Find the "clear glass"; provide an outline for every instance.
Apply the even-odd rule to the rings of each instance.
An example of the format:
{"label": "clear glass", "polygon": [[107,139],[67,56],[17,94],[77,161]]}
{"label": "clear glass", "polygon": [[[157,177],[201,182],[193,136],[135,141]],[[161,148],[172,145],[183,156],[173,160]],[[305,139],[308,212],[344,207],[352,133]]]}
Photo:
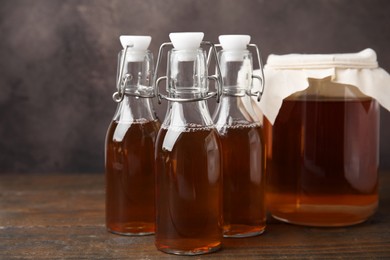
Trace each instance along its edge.
{"label": "clear glass", "polygon": [[204,96],[208,92],[207,75],[205,53],[202,49],[192,50],[176,50],[174,49],[168,52],[168,59],[170,64],[167,68],[168,81],[167,87],[167,91],[170,97],[177,98],[197,97]]}
{"label": "clear glass", "polygon": [[377,173],[379,153],[379,108],[377,102],[371,98],[366,96],[353,86],[333,83],[330,78],[321,80],[309,79],[310,86],[307,90],[295,93],[284,100],[281,108],[273,126],[266,120],[265,125],[267,168],[267,201],[268,209],[275,218],[290,223],[312,226],[344,226],[356,224],[364,221],[375,213],[378,203],[378,177]]}
{"label": "clear glass", "polygon": [[[169,101],[167,113],[157,138],[155,155],[156,165],[156,223],[155,244],[158,249],[167,253],[183,255],[196,255],[216,251],[221,247],[222,239],[222,195],[221,150],[218,135],[211,118],[206,100],[182,102]],[[205,54],[200,51],[196,59],[192,61],[175,56],[178,51],[172,50],[168,64],[169,97],[182,98],[197,98],[203,95],[207,88],[206,83],[207,75],[205,59]]]}
{"label": "clear glass", "polygon": [[[263,133],[262,125],[252,106],[251,99],[246,93],[251,90],[252,58],[248,51],[236,53],[232,51],[221,51],[219,55],[223,84],[223,95],[217,107],[213,117],[219,133],[223,152],[223,163],[224,201],[223,205],[224,217],[224,237],[248,237],[261,234],[265,230],[266,222],[265,197],[265,159]],[[235,57],[235,61],[229,61],[229,56]],[[241,61],[236,60],[240,53]]]}
{"label": "clear glass", "polygon": [[[149,50],[143,51],[128,49],[126,57],[124,55],[124,50],[120,51],[118,55],[117,74],[117,81],[119,78],[120,72],[120,68],[124,58],[126,58],[125,65],[123,68],[122,79],[127,75],[130,75],[126,87],[126,93],[134,95],[148,96],[152,95],[154,90],[152,85],[154,64],[153,55]],[[139,58],[143,55],[143,59]],[[136,59],[133,57],[137,57]]]}
{"label": "clear glass", "polygon": [[[138,82],[130,80],[126,86],[126,93],[122,102],[118,104],[117,110],[107,132],[105,145],[106,191],[106,227],[109,232],[124,235],[144,235],[153,234],[155,229],[155,190],[154,157],[155,142],[160,124],[154,112],[151,98],[140,98],[132,95],[136,93],[151,94],[150,90],[151,86],[146,79],[152,77],[150,69],[154,64],[149,64],[152,60],[151,53],[145,54],[146,65],[141,62],[127,62],[124,74],[138,75]],[[123,57],[120,53],[119,60]]]}

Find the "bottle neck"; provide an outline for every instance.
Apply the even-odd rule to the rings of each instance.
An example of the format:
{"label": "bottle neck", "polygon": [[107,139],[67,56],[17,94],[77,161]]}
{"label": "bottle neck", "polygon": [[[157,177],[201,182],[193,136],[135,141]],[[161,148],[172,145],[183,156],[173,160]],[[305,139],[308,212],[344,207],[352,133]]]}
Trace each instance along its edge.
{"label": "bottle neck", "polygon": [[220,65],[221,69],[222,85],[222,90],[224,95],[229,95],[242,96],[249,92],[251,88],[252,82],[253,66],[252,57],[251,53],[246,50],[232,50],[230,51],[221,51],[219,54]]}
{"label": "bottle neck", "polygon": [[117,76],[117,80],[122,80],[119,85],[124,84],[124,92],[128,94],[140,96],[145,97],[153,97],[154,91],[152,86],[153,70],[153,55],[149,50],[143,51],[127,50],[126,55],[123,49],[118,56]]}
{"label": "bottle neck", "polygon": [[167,74],[168,78],[167,91],[170,98],[187,99],[197,99],[206,96],[208,91],[206,61],[206,57],[205,53],[202,49],[190,50],[177,50],[173,49],[168,54],[168,59]]}
{"label": "bottle neck", "polygon": [[158,120],[157,119],[153,106],[152,99],[150,98],[141,98],[125,94],[124,98],[122,102],[118,104],[117,110],[114,116],[113,120],[122,123],[126,123],[139,122],[139,123]]}
{"label": "bottle neck", "polygon": [[252,100],[248,94],[249,94],[251,90],[253,69],[251,53],[246,50],[224,50],[218,53],[221,68],[222,84],[222,97],[220,102],[217,107],[213,116],[214,121],[218,129],[224,127],[244,124],[245,125],[259,124],[261,122],[255,112],[252,104]]}

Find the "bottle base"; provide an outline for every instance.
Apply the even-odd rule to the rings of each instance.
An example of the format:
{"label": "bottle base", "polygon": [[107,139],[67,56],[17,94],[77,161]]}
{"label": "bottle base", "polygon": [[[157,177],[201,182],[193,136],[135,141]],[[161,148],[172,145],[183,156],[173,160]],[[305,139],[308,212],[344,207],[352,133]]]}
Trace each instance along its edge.
{"label": "bottle base", "polygon": [[128,236],[143,236],[154,235],[154,232],[121,232],[109,229],[106,230],[109,232],[117,235]]}
{"label": "bottle base", "polygon": [[265,226],[256,227],[245,225],[230,225],[224,230],[223,237],[228,238],[239,238],[252,237],[257,236],[263,234],[265,230]]}
{"label": "bottle base", "polygon": [[154,228],[154,223],[138,222],[133,222],[129,223],[111,224],[110,226],[106,225],[106,228],[108,232],[119,235],[128,236],[143,236],[152,235],[155,233]]}
{"label": "bottle base", "polygon": [[192,256],[206,254],[215,252],[221,249],[222,242],[219,242],[214,244],[195,248],[191,249],[176,249],[168,246],[164,246],[156,245],[157,249],[165,253],[177,255],[181,255]]}
{"label": "bottle base", "polygon": [[317,227],[337,227],[357,225],[364,222],[375,213],[377,207],[377,203],[367,206],[332,205],[300,205],[300,208],[294,210],[286,211],[287,207],[283,207],[284,210],[270,210],[272,217],[280,221],[292,224]]}

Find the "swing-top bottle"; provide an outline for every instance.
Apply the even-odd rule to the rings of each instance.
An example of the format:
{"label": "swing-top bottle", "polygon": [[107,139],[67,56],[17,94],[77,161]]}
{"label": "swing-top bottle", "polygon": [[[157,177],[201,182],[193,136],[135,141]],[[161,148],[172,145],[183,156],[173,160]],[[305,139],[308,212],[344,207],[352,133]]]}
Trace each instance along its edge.
{"label": "swing-top bottle", "polygon": [[218,54],[219,63],[222,75],[222,96],[213,117],[220,136],[223,154],[222,159],[223,163],[224,201],[223,205],[224,219],[224,237],[246,237],[258,235],[264,231],[266,223],[265,198],[265,175],[264,144],[262,126],[260,119],[253,109],[251,96],[256,95],[259,102],[261,93],[251,93],[252,78],[257,77],[263,84],[263,78],[253,75],[253,67],[252,54],[246,47],[256,47],[260,70],[262,66],[259,52],[257,46],[253,44],[249,45],[250,35],[221,35],[219,38],[222,49]]}
{"label": "swing-top bottle", "polygon": [[[168,52],[167,77],[161,77],[167,80],[167,96],[158,94],[160,98],[168,100],[168,109],[157,139],[155,158],[156,162],[156,224],[155,243],[157,248],[161,251],[174,254],[193,255],[206,253],[218,250],[221,246],[222,238],[222,186],[220,145],[217,132],[210,115],[206,101],[207,98],[217,94],[208,92],[208,81],[206,59],[206,52],[200,48],[204,33],[170,33],[171,43],[162,45],[157,63],[157,70],[163,47],[172,44],[174,48]],[[158,88],[159,79],[156,84]]]}
{"label": "swing-top bottle", "polygon": [[121,36],[120,40],[124,49],[119,53],[118,62],[117,92],[112,97],[118,104],[117,110],[107,132],[106,139],[105,161],[106,173],[106,226],[109,232],[125,235],[145,235],[154,233],[155,207],[154,199],[155,193],[154,162],[154,145],[160,124],[156,117],[152,104],[152,99],[154,95],[153,82],[153,72],[154,66],[152,53],[147,49],[152,38],[148,36]]}

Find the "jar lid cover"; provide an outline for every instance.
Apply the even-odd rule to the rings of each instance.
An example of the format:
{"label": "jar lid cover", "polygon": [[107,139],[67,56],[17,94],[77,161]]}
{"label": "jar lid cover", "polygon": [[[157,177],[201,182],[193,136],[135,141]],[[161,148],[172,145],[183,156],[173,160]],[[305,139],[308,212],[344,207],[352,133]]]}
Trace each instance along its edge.
{"label": "jar lid cover", "polygon": [[[374,98],[385,108],[390,111],[390,75],[383,69],[378,66],[375,50],[370,49],[366,49],[358,53],[336,54],[318,54],[314,55],[302,54],[274,55],[270,55],[264,68],[265,82],[265,89],[263,95],[259,104],[256,104],[269,121],[273,124],[278,114],[284,99],[295,93],[306,90],[309,86],[311,79],[323,80],[329,82],[354,86],[361,91],[364,95]],[[256,91],[262,88],[255,80],[253,88]],[[261,75],[261,71],[254,71],[254,74]]]}
{"label": "jar lid cover", "polygon": [[374,50],[368,48],[364,50],[357,53],[329,54],[296,54],[276,55],[272,54],[268,57],[267,62],[267,66],[271,68],[278,69],[308,69],[331,68],[377,68],[378,66],[376,54]]}

